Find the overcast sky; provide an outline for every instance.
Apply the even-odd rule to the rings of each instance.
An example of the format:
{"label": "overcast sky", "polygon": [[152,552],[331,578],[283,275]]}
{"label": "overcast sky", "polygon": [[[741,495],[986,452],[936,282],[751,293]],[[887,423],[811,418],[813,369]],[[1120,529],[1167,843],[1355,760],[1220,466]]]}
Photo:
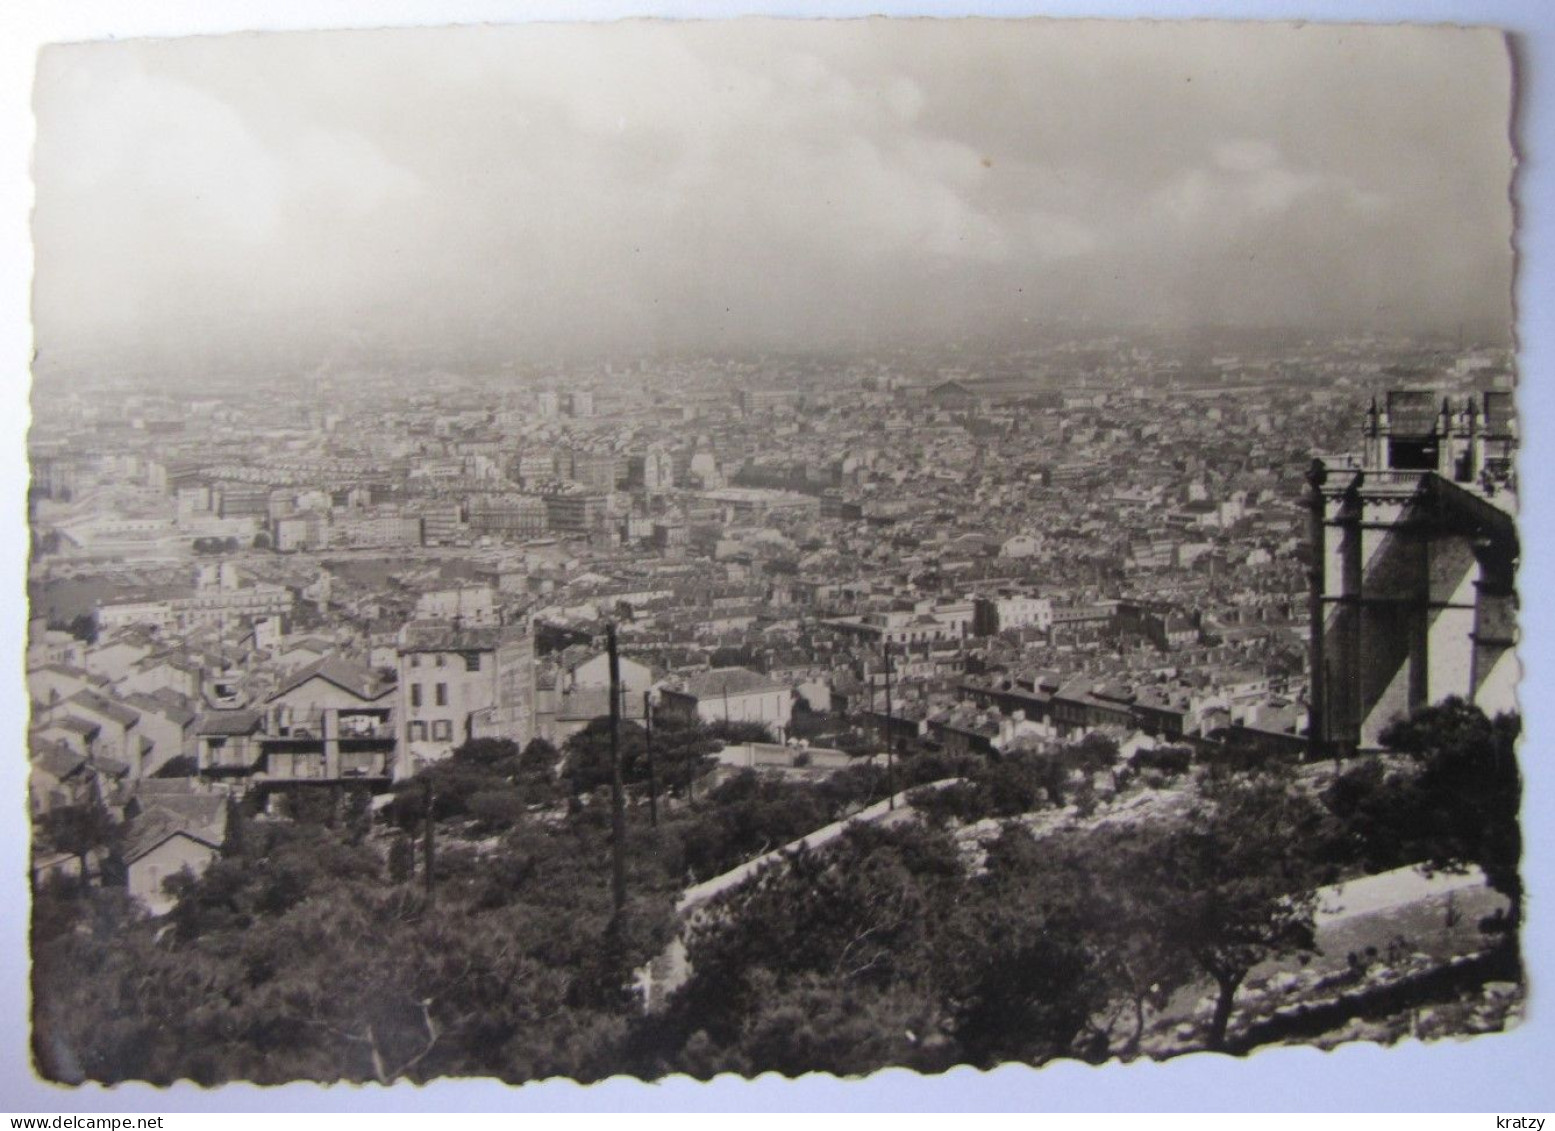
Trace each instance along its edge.
{"label": "overcast sky", "polygon": [[85,348],[174,358],[263,353],[270,344],[352,360],[385,345],[471,343],[472,360],[608,351],[773,348],[995,338],[1024,323],[1231,324],[1450,331],[1510,323],[1510,66],[1499,34],[1436,29],[901,20],[840,22],[655,23],[282,34],[63,46],[42,55],[37,86],[35,330],[44,359]]}

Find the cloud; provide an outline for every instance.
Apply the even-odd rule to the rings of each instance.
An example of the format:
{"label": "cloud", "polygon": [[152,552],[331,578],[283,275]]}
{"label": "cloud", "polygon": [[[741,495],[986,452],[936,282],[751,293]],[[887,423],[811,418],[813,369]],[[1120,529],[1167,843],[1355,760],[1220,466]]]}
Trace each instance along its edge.
{"label": "cloud", "polygon": [[1308,171],[1292,169],[1279,164],[1271,151],[1255,155],[1245,152],[1229,168],[1219,153],[1213,167],[1187,169],[1177,174],[1152,194],[1146,217],[1190,227],[1228,227],[1244,222],[1251,217],[1286,211],[1307,195],[1346,185],[1345,180]]}
{"label": "cloud", "polygon": [[1214,162],[1221,169],[1233,172],[1249,173],[1269,169],[1280,161],[1278,150],[1266,141],[1247,139],[1238,139],[1219,144],[1213,149]]}
{"label": "cloud", "polygon": [[[39,202],[46,211],[57,192],[73,200],[111,194],[120,211],[181,214],[183,223],[219,238],[260,239],[275,227],[288,175],[244,125],[239,115],[224,103],[182,83],[147,74],[133,55],[119,54],[88,62],[78,57],[58,71],[49,111],[70,126],[60,131],[40,130],[35,169],[38,180],[50,190]],[[47,55],[65,65],[67,56]]]}
{"label": "cloud", "polygon": [[[910,21],[645,22],[288,35],[74,46],[47,51],[38,82],[37,321],[41,340],[88,336],[174,343],[197,327],[217,338],[290,341],[476,339],[510,350],[872,340],[996,333],[1014,316],[1153,317],[1139,295],[1171,296],[1195,317],[1242,316],[1250,288],[1223,284],[1255,259],[1262,303],[1306,310],[1313,287],[1340,309],[1382,305],[1427,321],[1446,309],[1506,309],[1495,279],[1509,276],[1504,54],[1492,35],[1443,32],[1426,52],[1413,31],[1367,31],[1361,76],[1354,29]],[[1429,248],[1473,287],[1412,263]]]}
{"label": "cloud", "polygon": [[1036,212],[1025,217],[1025,234],[1028,248],[1033,255],[1045,260],[1062,260],[1085,256],[1099,248],[1101,241],[1095,229],[1069,217],[1049,212]]}

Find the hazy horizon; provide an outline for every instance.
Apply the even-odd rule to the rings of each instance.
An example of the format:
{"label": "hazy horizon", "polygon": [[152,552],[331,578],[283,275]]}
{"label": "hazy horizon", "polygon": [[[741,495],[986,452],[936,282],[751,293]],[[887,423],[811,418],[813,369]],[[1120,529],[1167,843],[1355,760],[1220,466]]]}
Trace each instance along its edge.
{"label": "hazy horizon", "polygon": [[1512,327],[1511,66],[1500,32],[1403,26],[875,19],[847,21],[629,22],[260,34],[52,46],[41,54],[36,90],[34,333],[41,360],[90,355],[169,370],[319,357],[347,365],[408,354],[458,355],[478,364],[510,358],[870,348],[1025,339],[1056,327],[1282,326],[1322,333],[1452,333],[1506,340]]}

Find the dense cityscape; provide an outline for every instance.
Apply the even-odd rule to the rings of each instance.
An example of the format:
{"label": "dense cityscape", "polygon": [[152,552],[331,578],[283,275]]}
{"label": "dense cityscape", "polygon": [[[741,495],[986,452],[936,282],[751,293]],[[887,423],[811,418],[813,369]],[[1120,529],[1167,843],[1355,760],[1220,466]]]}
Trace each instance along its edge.
{"label": "dense cityscape", "polygon": [[1139,21],[862,19],[545,23],[53,44],[36,63],[27,663],[31,1050],[36,1076],[67,1085],[696,1079],[972,1069],[1177,1059],[1171,1073],[1278,1048],[1484,1037],[1474,1051],[1526,1047],[1519,700],[1520,434],[1512,284],[1511,44],[1494,29]]}
{"label": "dense cityscape", "polygon": [[[1299,973],[1264,973],[1260,1007],[1208,1016],[1185,1007],[1198,980],[1180,953],[1135,991],[1132,1035],[1096,1020],[1132,995],[1103,980],[1055,1021],[1040,985],[1024,1018],[936,1019],[934,1039],[827,1051],[840,1034],[780,1039],[769,1063],[740,1036],[710,1044],[706,981],[725,976],[707,925],[761,915],[760,893],[826,843],[861,867],[918,836],[968,867],[1020,839],[1060,858],[1118,825],[1171,829],[1229,766],[1252,782],[1283,766],[1326,845],[1303,880],[1350,881],[1438,857],[1476,866],[1467,880],[1414,877],[1387,910],[1446,916],[1427,941],[1381,930],[1390,974],[1431,978],[1496,952],[1470,925],[1508,911],[1479,854],[1413,842],[1441,835],[1404,809],[1353,829],[1356,784],[1311,735],[1311,532],[1305,478],[1314,455],[1360,451],[1367,410],[1403,386],[1456,400],[1511,386],[1509,351],[1451,341],[1187,338],[1136,333],[964,356],[955,348],[860,357],[670,358],[491,374],[331,372],[154,394],[74,382],[37,401],[33,434],[30,690],[36,932],[83,886],[117,895],[124,923],[168,921],[180,946],[333,906],[320,891],[370,874],[456,931],[490,907],[593,898],[599,929],[548,960],[592,988],[551,988],[599,1028],[577,1048],[483,1050],[474,1070],[501,1075],[832,1068],[1172,1052],[1278,1039],[1281,992],[1303,1001],[1334,980],[1311,933],[1321,897],[1306,891],[1306,947],[1264,937],[1230,986],[1264,963],[1302,952]],[[40,951],[36,1045],[44,1073],[69,1078],[288,1078],[464,1071],[436,1003],[341,1007],[395,1015],[333,1039],[302,1057],[206,1065],[236,1021],[179,1054],[142,1039],[90,1055],[49,1045],[71,996]],[[1439,1032],[1499,1028],[1521,994],[1494,987],[1481,1003],[1440,1010]],[[1327,1038],[1400,1036],[1388,1020],[1331,1005]],[[165,962],[163,931],[115,961]],[[1379,959],[1374,945],[1347,953],[1352,982]],[[1371,787],[1407,797],[1393,765]],[[1330,908],[1330,930],[1356,930],[1357,916]],[[301,851],[335,870],[297,874]],[[580,872],[556,887],[558,853]],[[615,780],[621,830],[605,826]],[[875,896],[839,894],[854,915]],[[1368,837],[1359,858],[1337,843]]]}
{"label": "dense cityscape", "polygon": [[[1289,736],[1305,730],[1307,610],[1303,476],[1312,453],[1356,448],[1366,400],[1409,376],[1485,385],[1507,373],[1508,355],[1366,341],[1309,343],[1264,358],[1136,346],[1112,338],[957,365],[953,356],[610,364],[576,381],[538,374],[489,380],[428,373],[422,396],[358,373],[202,397],[105,396],[88,384],[40,404],[32,440],[37,555],[29,595],[42,624],[34,658],[81,668],[88,652],[124,637],[103,675],[133,692],[179,691],[191,707],[258,708],[304,664],[347,660],[386,686],[408,683],[402,663],[407,621],[440,620],[456,631],[531,624],[540,631],[538,688],[551,690],[556,643],[598,641],[603,620],[618,620],[623,650],[669,686],[710,669],[756,672],[823,715],[837,707],[862,728],[887,644],[896,646],[894,725],[987,752],[998,731],[971,690],[988,673],[1042,674],[1088,725],[1139,725],[1168,738],[1240,727]],[[451,729],[401,734],[376,774],[406,777],[483,722],[451,717]],[[510,705],[518,736],[560,741],[581,718],[562,697]],[[142,778],[194,749],[167,741],[111,750]],[[788,737],[789,707],[755,717]],[[94,686],[59,686],[56,701]],[[465,716],[497,705],[460,703]]]}

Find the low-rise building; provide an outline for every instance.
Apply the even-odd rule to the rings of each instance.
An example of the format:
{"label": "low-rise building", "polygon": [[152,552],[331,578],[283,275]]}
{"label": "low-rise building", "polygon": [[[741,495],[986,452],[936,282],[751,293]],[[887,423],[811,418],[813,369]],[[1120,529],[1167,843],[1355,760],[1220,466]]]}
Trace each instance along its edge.
{"label": "low-rise building", "polygon": [[751,722],[764,724],[779,738],[787,731],[792,712],[792,692],[789,687],[752,670],[736,667],[712,669],[689,677],[677,688],[666,686],[660,690],[663,709],[707,722]]}
{"label": "low-rise building", "polygon": [[409,776],[424,766],[448,756],[456,746],[477,737],[507,737],[523,746],[535,735],[535,676],[534,637],[526,626],[465,626],[441,621],[417,620],[403,626],[397,648],[397,716],[401,721],[396,777]]}
{"label": "low-rise building", "polygon": [[418,596],[415,611],[415,619],[454,622],[472,627],[481,627],[498,624],[498,618],[491,586],[465,585],[427,591]]}
{"label": "low-rise building", "polygon": [[362,665],[331,655],[297,672],[265,701],[265,732],[258,738],[261,756],[254,780],[266,783],[323,781],[385,781],[392,775],[398,734],[394,718],[395,684]]}
{"label": "low-rise building", "polygon": [[166,880],[183,872],[195,878],[201,875],[220,854],[226,831],[226,810],[224,797],[208,797],[207,812],[199,814],[176,812],[159,806],[148,809],[129,823],[121,855],[129,894],[143,903],[153,915],[164,915],[176,905],[176,899],[166,891]]}
{"label": "low-rise building", "polygon": [[1000,632],[1030,628],[1045,632],[1053,626],[1053,603],[1051,599],[1005,591],[994,596],[979,597],[974,600],[973,633],[982,636],[995,635]]}

